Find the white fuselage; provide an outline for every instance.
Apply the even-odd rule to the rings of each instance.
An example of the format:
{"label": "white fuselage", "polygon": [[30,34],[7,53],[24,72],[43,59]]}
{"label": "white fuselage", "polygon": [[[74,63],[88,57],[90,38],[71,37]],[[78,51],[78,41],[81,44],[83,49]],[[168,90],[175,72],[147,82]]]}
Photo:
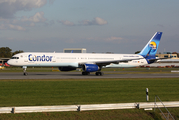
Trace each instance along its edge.
{"label": "white fuselage", "polygon": [[9,65],[16,66],[38,66],[61,67],[69,67],[67,66],[74,67],[81,67],[78,65],[85,63],[90,63],[92,64],[96,62],[105,61],[123,60],[130,59],[139,59],[137,60],[133,60],[129,61],[126,63],[121,62],[118,64],[112,64],[105,66],[108,67],[117,67],[116,65],[118,65],[118,67],[135,67],[138,66],[148,64],[145,58],[144,59],[141,55],[135,54],[104,54],[80,53],[47,53],[33,52],[29,52],[27,53],[22,53],[14,55],[8,62]]}

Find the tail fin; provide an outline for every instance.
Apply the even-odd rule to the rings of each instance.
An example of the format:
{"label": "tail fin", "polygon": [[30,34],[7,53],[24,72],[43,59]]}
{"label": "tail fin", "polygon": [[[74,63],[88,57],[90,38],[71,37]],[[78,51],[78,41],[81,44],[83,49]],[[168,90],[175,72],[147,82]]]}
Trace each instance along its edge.
{"label": "tail fin", "polygon": [[141,55],[146,58],[155,58],[155,55],[159,46],[160,41],[162,34],[162,32],[156,32],[154,35],[142,50],[139,54],[140,55]]}

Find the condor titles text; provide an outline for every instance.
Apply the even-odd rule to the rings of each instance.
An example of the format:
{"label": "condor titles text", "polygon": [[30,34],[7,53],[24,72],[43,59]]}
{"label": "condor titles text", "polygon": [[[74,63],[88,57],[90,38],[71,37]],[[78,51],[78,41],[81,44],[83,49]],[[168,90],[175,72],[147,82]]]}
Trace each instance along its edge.
{"label": "condor titles text", "polygon": [[43,56],[38,56],[30,54],[28,56],[29,61],[45,61],[43,62],[47,61],[45,62],[51,62],[52,61],[52,57],[54,56],[41,55]]}

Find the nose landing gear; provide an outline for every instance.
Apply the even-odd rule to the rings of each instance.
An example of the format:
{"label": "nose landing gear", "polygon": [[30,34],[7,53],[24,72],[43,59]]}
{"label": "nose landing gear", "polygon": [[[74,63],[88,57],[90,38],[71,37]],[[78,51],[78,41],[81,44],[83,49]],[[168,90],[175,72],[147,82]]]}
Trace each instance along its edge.
{"label": "nose landing gear", "polygon": [[23,75],[26,76],[29,74],[26,72],[27,66],[23,66]]}

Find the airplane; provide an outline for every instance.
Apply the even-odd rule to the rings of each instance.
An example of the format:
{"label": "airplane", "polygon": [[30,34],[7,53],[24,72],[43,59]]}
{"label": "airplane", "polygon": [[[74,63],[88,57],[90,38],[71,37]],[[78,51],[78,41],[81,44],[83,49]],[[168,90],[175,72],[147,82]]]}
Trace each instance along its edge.
{"label": "airplane", "polygon": [[12,57],[7,63],[12,66],[21,66],[23,69],[23,74],[25,75],[29,75],[26,71],[27,67],[58,67],[60,71],[70,71],[75,70],[78,68],[82,68],[82,75],[88,75],[92,72],[97,72],[95,73],[98,77],[99,74],[101,76],[105,73],[101,72],[102,67],[112,64],[117,64],[131,62],[137,63],[138,65],[145,64],[150,64],[159,59],[155,57],[155,55],[159,46],[160,41],[162,34],[162,32],[156,32],[139,54],[104,54],[84,53],[56,53],[32,52],[26,52],[17,54]]}

